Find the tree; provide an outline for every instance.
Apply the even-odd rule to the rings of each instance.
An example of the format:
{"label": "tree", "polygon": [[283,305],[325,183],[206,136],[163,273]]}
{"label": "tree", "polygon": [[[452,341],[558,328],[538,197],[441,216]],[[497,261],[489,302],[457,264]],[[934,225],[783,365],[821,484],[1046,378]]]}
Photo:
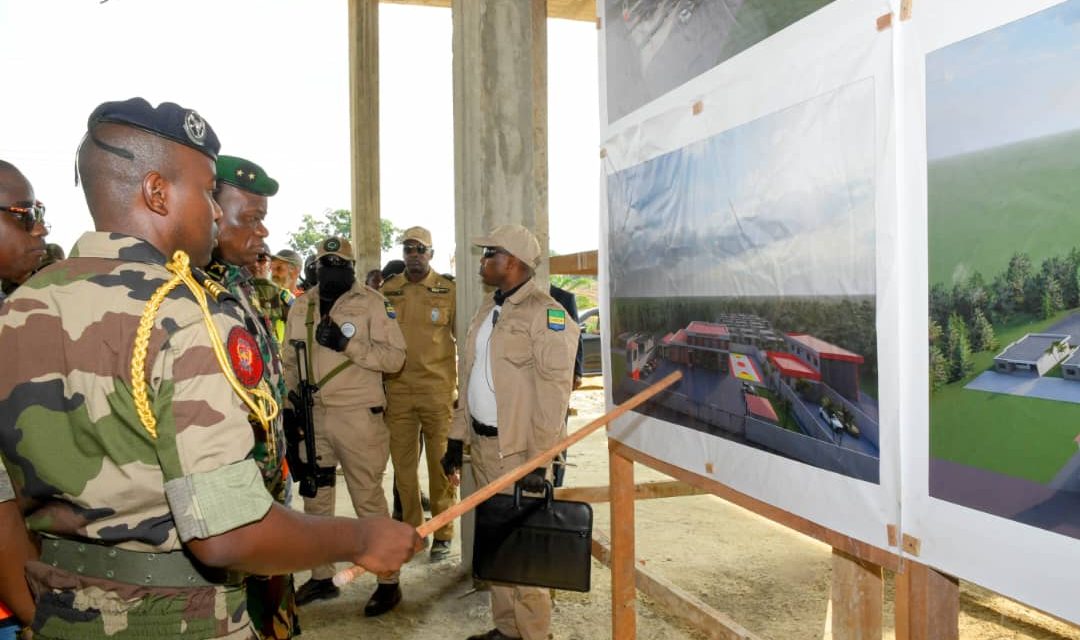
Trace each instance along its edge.
{"label": "tree", "polygon": [[983,351],[996,349],[998,345],[992,324],[981,311],[976,310],[972,325],[972,329],[971,346],[974,351]]}
{"label": "tree", "polygon": [[1051,317],[1060,310],[1064,308],[1064,303],[1061,288],[1056,279],[1047,277],[1042,290],[1040,309],[1040,314],[1042,318],[1047,319]]}
{"label": "tree", "polygon": [[959,314],[953,313],[949,318],[947,330],[948,334],[949,362],[950,366],[949,381],[954,382],[962,379],[973,371],[974,367],[967,327]]}
{"label": "tree", "polygon": [[929,382],[931,392],[937,391],[945,385],[949,380],[949,365],[940,348],[936,346],[931,346],[929,356]]}
{"label": "tree", "polygon": [[[318,220],[310,214],[304,214],[299,229],[295,232],[289,234],[289,245],[302,255],[307,255],[315,252],[316,245],[325,238],[331,236],[337,236],[351,238],[352,234],[352,218],[351,211],[346,209],[328,210],[323,212],[322,219]],[[392,248],[402,230],[398,228],[388,218],[380,218],[381,247],[384,251]]]}

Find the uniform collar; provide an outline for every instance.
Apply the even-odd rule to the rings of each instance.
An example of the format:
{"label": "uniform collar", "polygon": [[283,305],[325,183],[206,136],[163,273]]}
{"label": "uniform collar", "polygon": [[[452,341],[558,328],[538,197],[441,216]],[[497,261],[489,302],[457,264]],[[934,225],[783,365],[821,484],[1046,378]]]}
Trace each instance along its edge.
{"label": "uniform collar", "polygon": [[70,257],[115,259],[124,261],[166,265],[167,257],[146,240],[130,235],[113,232],[85,232],[76,243],[72,250]]}
{"label": "uniform collar", "polygon": [[527,297],[533,288],[533,278],[530,278],[521,283],[505,295],[498,290],[496,290],[493,296],[496,305],[500,305],[508,301],[512,304],[518,304],[526,297]]}
{"label": "uniform collar", "polygon": [[252,280],[252,276],[250,272],[246,267],[230,264],[222,261],[218,258],[214,257],[206,268],[206,272],[213,278],[227,288],[233,286],[246,283]]}

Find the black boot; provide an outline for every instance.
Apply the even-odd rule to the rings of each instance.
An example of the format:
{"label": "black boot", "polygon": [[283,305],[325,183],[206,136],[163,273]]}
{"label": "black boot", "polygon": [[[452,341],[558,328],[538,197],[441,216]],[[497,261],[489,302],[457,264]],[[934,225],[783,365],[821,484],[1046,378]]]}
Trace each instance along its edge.
{"label": "black boot", "polygon": [[402,592],[399,583],[387,584],[380,583],[365,606],[363,614],[367,617],[373,617],[381,615],[393,609],[402,600]]}
{"label": "black boot", "polygon": [[324,599],[332,599],[340,596],[340,589],[333,584],[333,579],[310,579],[297,589],[295,596],[296,605],[301,606],[307,604],[315,600]]}

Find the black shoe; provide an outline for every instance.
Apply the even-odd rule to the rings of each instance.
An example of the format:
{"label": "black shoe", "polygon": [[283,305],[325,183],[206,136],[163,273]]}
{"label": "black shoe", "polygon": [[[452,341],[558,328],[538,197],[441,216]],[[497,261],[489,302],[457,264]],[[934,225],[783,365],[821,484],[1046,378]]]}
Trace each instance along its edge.
{"label": "black shoe", "polygon": [[333,579],[310,579],[297,589],[295,596],[296,605],[301,606],[307,604],[315,600],[337,598],[340,594],[340,589],[333,584]]}
{"label": "black shoe", "polygon": [[393,609],[402,600],[402,592],[399,584],[395,583],[393,584],[379,584],[364,608],[364,615],[367,617],[373,617],[381,615]]}
{"label": "black shoe", "polygon": [[470,636],[467,640],[521,640],[520,638],[504,635],[497,629],[493,629],[483,634]]}
{"label": "black shoe", "polygon": [[430,513],[431,511],[430,500],[428,496],[421,491],[421,501],[422,511]]}
{"label": "black shoe", "polygon": [[432,562],[437,562],[446,559],[451,554],[451,541],[447,540],[434,540],[430,552],[430,558]]}

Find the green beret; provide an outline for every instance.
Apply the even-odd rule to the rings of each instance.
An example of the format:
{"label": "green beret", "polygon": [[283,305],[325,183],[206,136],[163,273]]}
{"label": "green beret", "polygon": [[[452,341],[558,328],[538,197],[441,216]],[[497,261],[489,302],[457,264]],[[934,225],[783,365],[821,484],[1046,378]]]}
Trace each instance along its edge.
{"label": "green beret", "polygon": [[273,196],[277,193],[279,186],[277,181],[269,177],[265,171],[258,165],[248,160],[234,156],[220,155],[217,159],[217,180],[259,195]]}

